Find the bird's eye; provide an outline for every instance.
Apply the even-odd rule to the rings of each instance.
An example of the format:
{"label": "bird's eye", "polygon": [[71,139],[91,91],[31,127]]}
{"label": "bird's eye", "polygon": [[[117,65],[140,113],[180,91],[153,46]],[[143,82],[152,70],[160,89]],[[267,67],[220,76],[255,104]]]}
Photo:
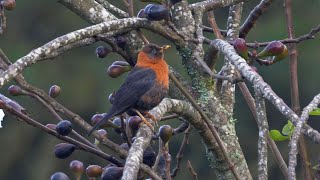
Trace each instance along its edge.
{"label": "bird's eye", "polygon": [[155,55],[156,51],[155,48],[154,50],[153,48],[152,53],[154,53]]}

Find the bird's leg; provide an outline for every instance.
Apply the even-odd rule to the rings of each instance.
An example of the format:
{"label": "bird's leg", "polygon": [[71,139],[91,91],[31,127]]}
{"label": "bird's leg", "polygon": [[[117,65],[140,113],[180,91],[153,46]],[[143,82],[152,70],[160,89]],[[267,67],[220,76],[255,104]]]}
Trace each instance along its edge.
{"label": "bird's leg", "polygon": [[145,112],[146,116],[153,120],[155,122],[156,126],[158,126],[158,122],[156,118],[150,113],[149,112]]}
{"label": "bird's leg", "polygon": [[137,110],[134,110],[146,125],[150,128],[151,128],[151,129],[154,133],[154,128],[152,124],[146,120],[144,116]]}

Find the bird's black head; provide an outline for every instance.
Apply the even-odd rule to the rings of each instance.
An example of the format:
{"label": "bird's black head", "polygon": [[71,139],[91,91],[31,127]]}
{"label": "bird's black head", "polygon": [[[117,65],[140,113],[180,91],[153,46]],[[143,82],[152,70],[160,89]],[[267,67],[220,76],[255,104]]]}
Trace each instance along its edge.
{"label": "bird's black head", "polygon": [[161,47],[155,44],[150,43],[146,45],[145,45],[142,50],[142,52],[146,53],[151,59],[160,59],[161,57],[161,60],[164,56],[163,52],[169,48],[170,46],[171,45],[166,45]]}

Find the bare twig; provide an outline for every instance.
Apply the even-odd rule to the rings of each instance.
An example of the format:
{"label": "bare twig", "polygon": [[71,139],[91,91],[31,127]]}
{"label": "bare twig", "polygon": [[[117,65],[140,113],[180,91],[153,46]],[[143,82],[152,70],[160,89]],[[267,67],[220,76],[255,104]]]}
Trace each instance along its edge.
{"label": "bare twig", "polygon": [[1,100],[1,102],[0,100],[1,108],[18,117],[28,124],[40,129],[46,132],[47,133],[67,142],[71,143],[75,145],[79,148],[85,151],[89,152],[98,156],[109,161],[110,162],[118,166],[123,166],[123,163],[122,163],[114,157],[103,152],[87,145],[73,139],[69,137],[59,135],[57,132],[49,128],[34,120],[28,116],[22,113],[7,105],[6,103]]}
{"label": "bare twig", "polygon": [[162,117],[160,121],[164,121],[176,118],[180,117],[180,116],[176,114],[172,114],[170,115],[169,115]]}
{"label": "bare twig", "polygon": [[[226,39],[230,41],[232,41],[236,39],[239,35],[239,28],[242,14],[243,4],[244,3],[239,3],[239,4],[231,6],[230,5],[227,23],[227,35]],[[218,89],[219,94],[221,98],[222,105],[232,113],[234,108],[235,96],[234,91],[235,93],[235,85],[228,82],[222,81],[218,81],[217,83],[217,87],[222,89]],[[224,57],[224,62],[225,62],[222,68],[220,74],[225,75],[232,77],[237,77],[237,71],[234,66],[228,59],[228,58]]]}
{"label": "bare twig", "polygon": [[[271,138],[270,136],[266,136],[269,147],[280,169],[285,178],[287,179],[288,175],[288,169],[286,164],[276,144]],[[257,114],[256,113],[256,108],[254,100],[249,90],[244,82],[239,82],[238,85],[248,105],[250,110],[254,117],[254,118],[258,124]]]}
{"label": "bare twig", "polygon": [[[319,25],[316,27],[311,29],[309,33],[302,35],[297,38],[290,38],[279,40],[281,42],[285,44],[299,43],[306,40],[314,39],[316,34],[320,32],[320,25]],[[267,46],[271,41],[269,42],[253,43],[247,43],[247,46],[253,48],[257,48]]]}
{"label": "bare twig", "polygon": [[[127,7],[129,14],[130,17],[134,17],[134,13],[133,0],[122,0],[127,3],[124,4],[127,6]],[[146,38],[140,29],[136,29],[137,34],[138,34],[144,43],[147,44],[149,43],[148,39]]]}
{"label": "bare twig", "polygon": [[[55,110],[42,99],[40,97],[33,93],[28,92],[27,95],[31,96],[33,98],[39,102],[45,107],[49,110],[49,111],[58,121],[62,121],[63,120]],[[91,146],[91,147],[101,151],[98,147],[93,144],[81,135],[74,130],[72,130],[71,134],[72,134],[79,139],[84,143],[89,146]]]}
{"label": "bare twig", "polygon": [[116,15],[120,17],[125,18],[129,17],[128,13],[125,12],[111,4],[108,1],[104,0],[94,0],[99,3],[107,10]]}
{"label": "bare twig", "polygon": [[170,180],[172,179],[171,176],[170,172],[171,162],[171,155],[169,153],[169,147],[165,145],[164,146],[162,152],[163,155],[165,160],[165,174],[166,180]]}
{"label": "bare twig", "polygon": [[193,168],[190,161],[188,159],[187,163],[187,167],[193,179],[194,180],[198,180],[197,174]]}
{"label": "bare twig", "polygon": [[208,20],[211,27],[214,33],[216,38],[221,39],[223,39],[224,38],[222,34],[221,33],[220,29],[219,29],[217,24],[215,18],[213,11],[210,11],[206,14],[208,14]]}
{"label": "bare twig", "polygon": [[[203,25],[202,26],[204,32],[209,32],[214,33],[213,29],[210,27]],[[220,32],[223,37],[225,37],[227,35],[227,31],[225,30],[219,29]]]}
{"label": "bare twig", "polygon": [[[297,44],[293,43],[294,44],[289,44],[289,51],[290,59],[289,63],[290,71],[290,81],[291,103],[291,107],[293,111],[299,115],[300,115],[300,105],[299,96],[298,75],[298,70],[297,72],[298,64],[298,55]],[[314,179],[314,178],[310,164],[310,160],[309,159],[306,145],[304,140],[304,136],[300,136],[299,147],[299,151],[303,170],[305,179]],[[285,0],[284,3],[286,17],[287,25],[288,37],[289,39],[293,39],[295,35],[294,34],[293,24],[292,9],[292,1],[290,0]]]}
{"label": "bare twig", "polygon": [[273,0],[262,0],[250,13],[249,15],[243,24],[240,29],[239,37],[244,38],[246,37],[248,33],[253,27],[256,23],[258,19],[262,14],[268,8],[272,1]]}
{"label": "bare twig", "polygon": [[186,146],[189,142],[189,137],[191,130],[192,132],[192,127],[190,124],[185,132],[184,136],[182,141],[178,152],[176,156],[176,166],[173,170],[171,174],[171,177],[175,177],[180,169],[182,157],[183,157],[184,151]]}
{"label": "bare twig", "polygon": [[1,5],[1,1],[0,3],[0,34],[1,36],[4,32],[6,28],[6,17],[5,15],[3,6]]}

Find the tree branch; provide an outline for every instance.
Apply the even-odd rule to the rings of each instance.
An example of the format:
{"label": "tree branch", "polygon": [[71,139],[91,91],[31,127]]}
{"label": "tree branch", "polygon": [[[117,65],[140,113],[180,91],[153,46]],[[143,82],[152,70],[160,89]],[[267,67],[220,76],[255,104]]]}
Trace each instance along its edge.
{"label": "tree branch", "polygon": [[[244,59],[237,54],[234,49],[232,45],[225,41],[221,40],[213,40],[210,44],[216,48],[218,48],[223,55],[228,57],[244,77],[256,87],[258,91],[262,93],[264,98],[271,102],[286,118],[291,120],[296,126],[300,118],[283,102],[283,100],[279,97],[278,97],[268,84],[264,82],[261,76],[251,69]],[[313,142],[320,143],[320,136],[319,132],[315,130],[305,123],[302,130]]]}
{"label": "tree branch", "polygon": [[259,173],[258,178],[260,180],[267,180],[268,178],[268,171],[267,160],[268,156],[267,149],[267,136],[269,136],[268,132],[268,125],[266,112],[265,103],[262,94],[259,92],[255,91],[255,95],[256,113],[259,131],[258,148],[258,169]]}
{"label": "tree branch", "polygon": [[252,10],[247,18],[243,24],[240,29],[239,37],[245,39],[250,30],[251,30],[256,23],[258,19],[262,14],[270,5],[272,1],[273,0],[261,0],[261,2]]}
{"label": "tree branch", "polygon": [[289,172],[289,180],[296,179],[296,176],[295,167],[297,163],[298,143],[300,134],[302,130],[304,124],[306,124],[309,117],[309,113],[315,109],[320,103],[320,94],[316,95],[314,98],[308,106],[304,108],[303,112],[302,113],[301,118],[297,123],[295,126],[295,130],[291,138],[289,145],[290,149],[289,154],[289,168],[288,166]]}
{"label": "tree branch", "polygon": [[208,11],[213,10],[217,8],[225,7],[237,4],[246,1],[250,1],[248,0],[205,0],[207,1],[203,1],[191,4],[192,5],[189,5],[191,9],[193,9],[199,7],[203,7],[205,8],[205,12]]}
{"label": "tree branch", "polygon": [[129,14],[122,10],[109,3],[107,0],[94,0],[97,2],[102,5],[105,9],[118,16],[122,18],[126,18],[129,17]]}
{"label": "tree branch", "polygon": [[13,64],[4,72],[0,76],[0,87],[1,87],[12,78],[15,77],[22,72],[25,68],[50,55],[58,49],[62,47],[86,38],[88,38],[100,34],[116,30],[130,27],[131,28],[144,28],[152,30],[174,41],[173,37],[164,29],[162,27],[160,24],[143,19],[139,18],[126,18],[128,19],[115,20],[102,23],[72,32],[57,38],[40,47],[35,49],[25,56],[19,59]]}

